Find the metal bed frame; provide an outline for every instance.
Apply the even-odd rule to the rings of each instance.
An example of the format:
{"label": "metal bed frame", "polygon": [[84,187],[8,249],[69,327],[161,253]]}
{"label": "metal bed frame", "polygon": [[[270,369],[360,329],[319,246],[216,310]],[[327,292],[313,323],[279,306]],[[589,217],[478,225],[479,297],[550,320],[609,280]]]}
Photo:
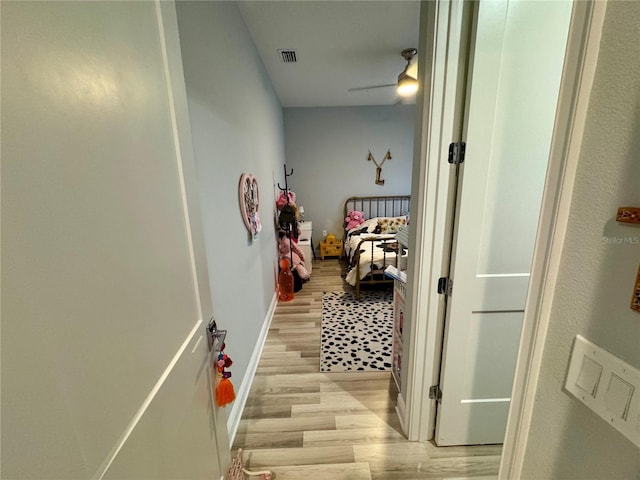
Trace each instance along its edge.
{"label": "metal bed frame", "polygon": [[[344,206],[343,218],[346,218],[348,213],[352,210],[362,211],[364,214],[364,218],[369,219],[375,217],[394,217],[405,215],[409,212],[410,200],[410,195],[397,195],[395,196],[368,196],[350,197],[345,201]],[[361,285],[388,284],[393,284],[393,279],[389,278],[384,275],[384,269],[380,270],[374,266],[373,257],[374,242],[380,240],[375,238],[361,240],[358,245],[356,251],[348,267],[357,269],[355,283],[356,297],[359,301]],[[372,252],[372,259],[370,267],[370,271],[364,278],[360,279],[360,256],[362,248],[367,248],[366,243],[370,244]],[[386,252],[383,248],[383,265],[387,265]],[[397,269],[400,256],[396,255],[394,265]],[[347,231],[345,230],[343,236],[343,240],[347,240]]]}

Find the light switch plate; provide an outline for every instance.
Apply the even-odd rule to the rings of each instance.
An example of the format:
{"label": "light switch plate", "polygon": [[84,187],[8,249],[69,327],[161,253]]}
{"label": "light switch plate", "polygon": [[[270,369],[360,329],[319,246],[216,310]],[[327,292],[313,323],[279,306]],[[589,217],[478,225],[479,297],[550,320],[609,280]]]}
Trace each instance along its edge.
{"label": "light switch plate", "polygon": [[625,421],[628,417],[628,412],[630,405],[630,401],[633,396],[634,390],[634,386],[625,381],[614,374],[612,374],[609,380],[609,384],[605,393],[604,394],[604,400],[608,411],[614,415],[614,418],[621,418]]}
{"label": "light switch plate", "polygon": [[576,381],[576,385],[591,396],[595,398],[601,377],[603,368],[601,364],[587,356],[584,356],[582,360],[579,374]]}
{"label": "light switch plate", "polygon": [[637,446],[640,447],[640,370],[632,366],[577,334],[575,339],[565,382],[565,389],[577,399],[583,403]]}

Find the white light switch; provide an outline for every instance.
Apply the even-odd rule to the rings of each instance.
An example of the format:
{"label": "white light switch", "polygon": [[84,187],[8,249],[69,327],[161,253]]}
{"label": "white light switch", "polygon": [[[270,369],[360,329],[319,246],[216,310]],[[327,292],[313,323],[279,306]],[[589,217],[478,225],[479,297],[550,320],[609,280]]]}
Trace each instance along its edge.
{"label": "white light switch", "polygon": [[627,363],[577,334],[573,347],[565,382],[565,389],[581,402],[637,446],[640,447],[640,369]]}
{"label": "white light switch", "polygon": [[583,356],[582,365],[576,383],[576,385],[593,397],[595,397],[602,372],[603,369],[601,365],[594,360],[587,356]]}
{"label": "white light switch", "polygon": [[608,411],[615,416],[624,420],[627,419],[629,404],[634,390],[633,386],[616,375],[612,373],[604,399]]}

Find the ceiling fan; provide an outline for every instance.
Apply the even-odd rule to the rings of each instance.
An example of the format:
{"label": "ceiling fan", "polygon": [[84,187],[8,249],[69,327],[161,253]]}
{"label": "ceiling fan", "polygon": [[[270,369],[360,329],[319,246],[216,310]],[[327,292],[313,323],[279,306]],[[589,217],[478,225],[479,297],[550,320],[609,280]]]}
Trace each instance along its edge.
{"label": "ceiling fan", "polygon": [[[397,93],[401,96],[409,96],[415,93],[418,88],[417,74],[410,75],[408,72],[409,69],[417,64],[417,57],[415,61],[413,60],[417,53],[417,49],[413,48],[403,49],[401,53],[402,57],[408,62],[398,77],[397,83],[389,84],[374,85],[370,86],[349,88],[347,92],[361,91],[379,88],[393,87],[397,87]],[[417,68],[412,70],[417,71]]]}

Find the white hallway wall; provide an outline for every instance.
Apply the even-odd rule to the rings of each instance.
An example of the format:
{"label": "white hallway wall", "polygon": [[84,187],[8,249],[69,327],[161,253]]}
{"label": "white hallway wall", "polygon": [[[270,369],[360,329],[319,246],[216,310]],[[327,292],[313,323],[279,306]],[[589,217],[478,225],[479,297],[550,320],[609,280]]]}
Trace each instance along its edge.
{"label": "white hallway wall", "polygon": [[[201,203],[214,313],[219,327],[228,331],[226,352],[233,359],[232,380],[239,395],[250,387],[247,372],[259,336],[274,296],[277,266],[274,219],[275,203],[273,180],[283,182],[284,147],[282,110],[235,2],[201,1],[178,1],[176,5],[194,151]],[[263,228],[257,241],[250,242],[239,211],[238,186],[241,173],[253,173],[258,178],[260,190],[260,212]],[[240,401],[228,407],[233,423],[240,414]]]}
{"label": "white hallway wall", "polygon": [[637,60],[640,56],[640,2],[613,2],[608,3],[598,63],[573,195],[571,212],[546,343],[524,466],[524,478],[559,479],[621,479],[636,478],[640,469],[640,453],[629,441],[584,406],[562,391],[565,374],[573,338],[579,333],[636,367],[640,367],[640,315],[629,308],[633,284],[640,263],[640,229],[615,222],[617,207],[640,205],[640,64]]}
{"label": "white hallway wall", "polygon": [[[313,235],[315,248],[321,239],[321,231],[325,229],[336,234],[340,239],[343,231],[343,204],[348,197],[358,195],[397,195],[410,193],[415,121],[415,105],[394,105],[389,106],[302,108],[284,108],[285,143],[287,168],[294,168],[294,174],[290,179],[291,189],[297,193],[297,203],[305,207],[305,217],[313,222]],[[367,159],[369,149],[379,164],[389,148],[393,158],[383,164],[381,177],[385,182],[383,186],[375,184],[376,172],[375,165]]]}

